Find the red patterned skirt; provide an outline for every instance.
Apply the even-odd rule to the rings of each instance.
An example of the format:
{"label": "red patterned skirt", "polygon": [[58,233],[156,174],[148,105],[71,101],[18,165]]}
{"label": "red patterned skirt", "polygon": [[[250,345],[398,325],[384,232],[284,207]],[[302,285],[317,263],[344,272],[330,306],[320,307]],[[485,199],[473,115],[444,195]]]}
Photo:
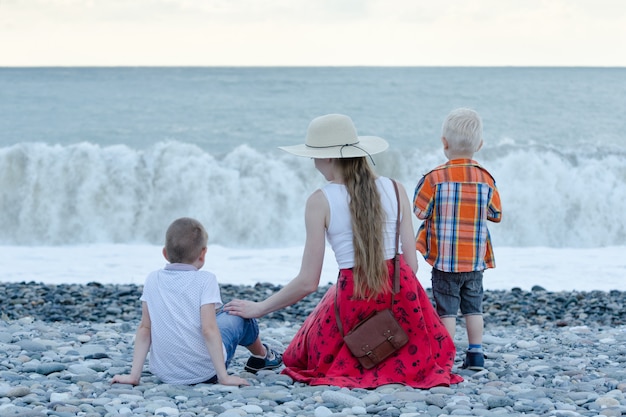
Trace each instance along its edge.
{"label": "red patterned skirt", "polygon": [[[395,296],[393,312],[409,337],[409,342],[383,362],[371,369],[364,369],[352,355],[343,340],[337,327],[334,306],[336,288],[339,287],[338,300],[343,327],[346,332],[375,310],[382,310],[390,306],[391,294],[380,295],[377,299],[369,301],[352,299],[353,289],[352,269],[344,269],[340,271],[337,285],[331,287],[314,310],[307,318],[284,353],[283,358],[286,367],[282,372],[297,381],[315,385],[332,385],[351,388],[374,388],[382,385],[396,383],[422,389],[459,383],[463,378],[451,372],[455,356],[455,346],[421,285],[408,265],[401,259],[400,281],[401,289]],[[394,264],[388,260],[389,276],[393,276]]]}

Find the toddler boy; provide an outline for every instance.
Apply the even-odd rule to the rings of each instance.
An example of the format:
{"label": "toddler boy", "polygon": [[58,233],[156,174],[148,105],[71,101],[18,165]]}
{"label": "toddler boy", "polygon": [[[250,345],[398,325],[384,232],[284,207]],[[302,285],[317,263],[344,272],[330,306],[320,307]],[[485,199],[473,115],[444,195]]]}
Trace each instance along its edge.
{"label": "toddler boy", "polygon": [[452,110],[443,123],[441,142],[448,161],[425,175],[416,186],[414,200],[414,214],[423,221],[417,233],[416,248],[432,266],[432,289],[437,311],[450,335],[454,339],[456,327],[456,318],[459,308],[465,318],[469,347],[462,367],[474,370],[484,369],[484,354],[482,348],[483,324],[482,308],[483,290],[482,280],[484,269],[495,267],[492,245],[486,221],[501,222],[501,203],[495,181],[489,172],[473,160],[473,156],[482,146],[482,122],[476,111],[465,108]]}

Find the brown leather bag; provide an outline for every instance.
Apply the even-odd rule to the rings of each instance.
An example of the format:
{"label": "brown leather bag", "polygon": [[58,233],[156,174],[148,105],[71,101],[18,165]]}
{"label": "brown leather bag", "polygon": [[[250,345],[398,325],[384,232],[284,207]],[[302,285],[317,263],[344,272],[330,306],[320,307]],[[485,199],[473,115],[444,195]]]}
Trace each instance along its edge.
{"label": "brown leather bag", "polygon": [[[338,286],[335,295],[335,314],[338,327],[344,341],[353,355],[365,369],[370,369],[377,365],[403,346],[408,342],[408,336],[396,320],[390,308],[374,312],[357,324],[349,333],[344,335],[343,327],[340,319],[337,298]],[[391,307],[393,307],[395,293],[399,292],[399,257],[402,256],[398,253],[399,245],[400,213],[400,203],[397,185],[392,179],[398,203],[398,209],[396,225],[396,248],[394,262],[394,277],[391,301]]]}
{"label": "brown leather bag", "polygon": [[385,309],[381,311],[375,312],[367,318],[363,320],[347,334],[343,337],[346,344],[351,352],[365,369],[370,369],[377,365],[403,346],[408,342],[408,337],[393,315],[390,309]]}

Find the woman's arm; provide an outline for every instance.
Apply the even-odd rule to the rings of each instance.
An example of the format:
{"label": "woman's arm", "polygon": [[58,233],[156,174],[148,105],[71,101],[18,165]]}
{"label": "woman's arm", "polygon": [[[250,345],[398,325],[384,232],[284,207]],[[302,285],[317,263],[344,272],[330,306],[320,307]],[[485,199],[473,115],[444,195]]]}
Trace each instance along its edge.
{"label": "woman's arm", "polygon": [[400,199],[401,212],[402,212],[400,228],[400,238],[404,261],[411,267],[414,272],[417,272],[418,268],[418,262],[415,247],[415,237],[412,220],[412,214],[411,203],[410,203],[405,189],[401,183],[397,182]]}
{"label": "woman's arm", "polygon": [[257,318],[295,303],[318,289],[323,264],[325,249],[325,232],[329,215],[329,206],[325,196],[321,190],[316,190],[308,199],[306,204],[305,215],[306,238],[300,270],[297,276],[293,279],[279,291],[260,303],[236,299],[229,302],[223,308],[231,314],[247,318]]}

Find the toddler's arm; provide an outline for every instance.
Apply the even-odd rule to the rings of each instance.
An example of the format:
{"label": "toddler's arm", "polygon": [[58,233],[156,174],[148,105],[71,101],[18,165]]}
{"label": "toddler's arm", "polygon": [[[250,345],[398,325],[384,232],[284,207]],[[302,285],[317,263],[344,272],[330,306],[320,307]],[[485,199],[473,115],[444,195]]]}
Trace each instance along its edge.
{"label": "toddler's arm", "polygon": [[426,176],[424,176],[419,181],[415,189],[413,201],[413,211],[417,218],[421,220],[429,219],[432,215],[434,200],[434,193],[435,191],[431,185]]}
{"label": "toddler's arm", "polygon": [[502,218],[502,213],[501,202],[498,190],[494,185],[491,200],[488,207],[487,219],[495,223],[499,223]]}

